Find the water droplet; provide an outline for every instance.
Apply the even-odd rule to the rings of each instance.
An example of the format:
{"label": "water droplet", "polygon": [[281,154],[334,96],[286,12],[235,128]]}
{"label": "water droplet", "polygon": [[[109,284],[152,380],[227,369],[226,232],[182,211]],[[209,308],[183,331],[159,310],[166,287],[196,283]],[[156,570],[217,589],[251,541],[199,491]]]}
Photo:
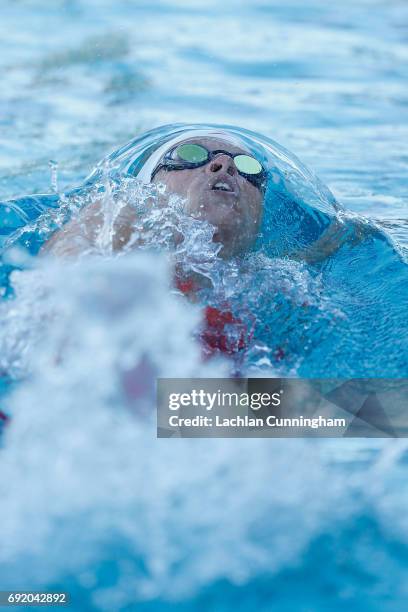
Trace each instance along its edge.
{"label": "water droplet", "polygon": [[57,177],[58,169],[58,162],[54,161],[55,160],[50,160],[48,163],[50,169],[51,177],[50,188],[53,193],[57,193],[58,191],[58,175]]}

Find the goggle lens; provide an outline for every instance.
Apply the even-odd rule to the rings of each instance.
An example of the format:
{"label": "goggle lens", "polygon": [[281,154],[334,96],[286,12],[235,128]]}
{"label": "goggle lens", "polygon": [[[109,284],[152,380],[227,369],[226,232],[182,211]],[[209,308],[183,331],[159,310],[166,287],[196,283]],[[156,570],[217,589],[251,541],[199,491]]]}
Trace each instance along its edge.
{"label": "goggle lens", "polygon": [[195,144],[183,144],[178,147],[176,151],[178,157],[182,160],[191,163],[202,163],[208,159],[208,151],[203,147],[199,145]]}
{"label": "goggle lens", "polygon": [[258,160],[250,156],[246,155],[238,155],[234,157],[234,162],[239,172],[246,174],[252,175],[256,175],[262,173],[262,167]]}

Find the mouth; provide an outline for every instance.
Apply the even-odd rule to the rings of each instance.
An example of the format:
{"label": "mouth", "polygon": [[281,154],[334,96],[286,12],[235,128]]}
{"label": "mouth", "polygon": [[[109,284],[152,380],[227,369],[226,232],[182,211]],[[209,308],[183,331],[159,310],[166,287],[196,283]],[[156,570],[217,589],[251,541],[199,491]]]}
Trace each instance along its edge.
{"label": "mouth", "polygon": [[233,195],[237,195],[238,193],[237,187],[234,180],[229,177],[224,175],[219,177],[215,178],[210,186],[210,190],[213,191],[222,192]]}
{"label": "mouth", "polygon": [[214,186],[213,184],[212,190],[217,191],[226,191],[230,192],[234,191],[232,189],[227,183],[223,182],[217,182]]}

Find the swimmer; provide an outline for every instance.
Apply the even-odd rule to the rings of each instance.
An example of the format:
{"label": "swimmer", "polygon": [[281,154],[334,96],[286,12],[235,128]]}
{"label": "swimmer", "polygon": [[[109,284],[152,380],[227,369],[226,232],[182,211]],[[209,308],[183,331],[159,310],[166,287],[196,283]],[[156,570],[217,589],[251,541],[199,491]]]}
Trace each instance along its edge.
{"label": "swimmer", "polygon": [[[65,257],[89,254],[126,252],[148,246],[173,246],[176,253],[173,284],[179,291],[202,308],[202,322],[198,330],[205,356],[222,353],[233,356],[235,363],[251,348],[253,342],[265,339],[277,362],[286,358],[290,351],[286,345],[270,346],[270,326],[258,317],[256,302],[242,300],[237,305],[234,294],[223,292],[224,285],[232,290],[236,278],[248,263],[246,255],[254,252],[257,265],[273,258],[299,260],[316,267],[312,274],[342,274],[346,267],[344,262],[355,261],[357,245],[361,254],[358,264],[361,277],[363,264],[368,277],[374,258],[385,252],[393,256],[384,260],[394,262],[398,258],[387,238],[373,224],[349,218],[327,188],[288,151],[261,135],[231,126],[213,126],[177,124],[158,128],[137,137],[109,155],[97,166],[83,184],[64,193],[38,194],[4,202],[0,210],[0,243],[5,251],[13,245],[23,246],[32,255],[39,253]],[[14,289],[9,280],[15,266],[8,264],[0,268],[0,279],[8,297]],[[195,259],[195,235],[201,219],[204,223],[200,238],[203,249],[203,266]],[[213,274],[208,267],[215,263],[214,254],[219,258]],[[176,208],[172,207],[171,195],[176,194]],[[309,300],[304,300],[302,309],[309,308]],[[179,216],[180,207],[187,217]],[[274,296],[268,295],[268,305]],[[231,270],[234,277],[226,278]],[[164,185],[164,190],[154,186]]]}
{"label": "swimmer", "polygon": [[[197,137],[183,140],[169,147],[155,165],[150,177],[150,183],[165,185],[167,194],[176,194],[182,198],[184,213],[196,219],[206,221],[214,227],[213,241],[221,244],[220,257],[227,259],[247,253],[255,243],[261,226],[266,179],[266,172],[259,161],[251,153],[223,139],[212,137]],[[204,358],[219,353],[231,355],[240,353],[246,346],[251,333],[230,310],[227,304],[222,310],[208,306],[204,310],[201,337]],[[45,244],[41,251],[59,256],[76,255],[91,250],[98,238],[98,230],[103,224],[101,202],[87,206],[79,215],[60,230]],[[129,243],[136,218],[134,209],[128,206],[120,214],[114,229],[113,244],[115,250],[121,250]],[[208,285],[208,279],[200,274],[190,271],[187,277],[176,268],[174,281],[177,288],[192,301],[196,301],[197,291]],[[233,328],[235,332],[231,334],[225,330]]]}
{"label": "swimmer", "polygon": [[[214,137],[197,137],[183,140],[169,147],[156,164],[151,174],[150,183],[166,185],[166,194],[178,194],[184,202],[184,212],[194,218],[209,222],[215,228],[213,241],[221,244],[220,257],[229,258],[244,254],[250,250],[255,243],[261,225],[266,178],[266,172],[261,163],[250,152],[223,139]],[[98,231],[102,224],[101,202],[95,202],[85,208],[72,220],[53,235],[43,248],[43,252],[61,256],[68,255],[76,255],[88,250],[97,243]],[[131,238],[135,212],[126,206],[119,216],[114,227],[113,246],[116,251],[123,249]]]}

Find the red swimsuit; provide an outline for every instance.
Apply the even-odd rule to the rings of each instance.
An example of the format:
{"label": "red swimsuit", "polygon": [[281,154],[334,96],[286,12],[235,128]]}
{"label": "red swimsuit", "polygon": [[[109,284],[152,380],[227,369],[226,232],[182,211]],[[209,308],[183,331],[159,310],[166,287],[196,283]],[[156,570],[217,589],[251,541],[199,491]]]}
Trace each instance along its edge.
{"label": "red swimsuit", "polygon": [[[234,316],[227,302],[222,309],[211,306],[205,307],[203,315],[203,326],[199,336],[202,344],[204,360],[219,353],[231,356],[236,355],[247,348],[253,336],[255,319],[249,330],[247,325],[239,318]],[[176,287],[186,296],[192,298],[199,289],[199,285],[192,279],[182,279],[176,275],[175,280]],[[277,346],[273,352],[274,357],[277,362],[281,361],[286,357],[286,352],[281,346]]]}
{"label": "red swimsuit", "polygon": [[[208,306],[204,308],[203,327],[199,336],[201,340],[203,348],[204,356],[206,358],[218,353],[226,354],[231,356],[246,348],[253,332],[249,332],[247,327],[240,318],[234,316],[226,302],[224,309],[217,308],[212,306]],[[178,289],[189,298],[200,288],[192,279],[181,279],[176,277],[175,282]]]}

